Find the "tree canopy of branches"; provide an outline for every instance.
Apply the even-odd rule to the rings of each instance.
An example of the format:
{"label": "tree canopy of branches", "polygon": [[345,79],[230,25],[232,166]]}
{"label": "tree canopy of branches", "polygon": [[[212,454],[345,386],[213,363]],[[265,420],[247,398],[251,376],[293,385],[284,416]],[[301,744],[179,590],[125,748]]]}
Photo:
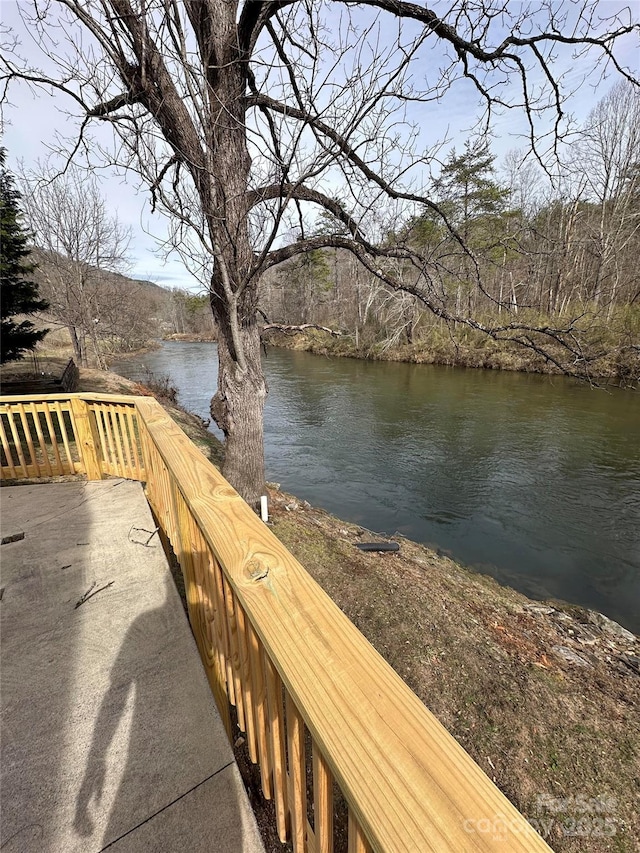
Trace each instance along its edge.
{"label": "tree canopy of branches", "polygon": [[25,215],[36,246],[44,253],[40,269],[42,288],[48,299],[52,315],[69,330],[77,364],[88,367],[88,344],[92,343],[97,363],[103,366],[98,340],[100,323],[104,329],[107,314],[118,313],[131,322],[130,305],[116,293],[110,293],[113,289],[105,273],[117,270],[125,264],[130,235],[119,223],[117,217],[110,215],[94,178],[71,166],[64,176],[57,176],[46,168],[37,173],[23,173],[21,177]]}
{"label": "tree canopy of branches", "polygon": [[[256,504],[264,482],[262,415],[266,388],[261,366],[258,285],[262,272],[295,256],[326,247],[346,249],[387,289],[410,292],[433,314],[544,353],[549,340],[562,347],[562,365],[574,373],[588,373],[588,362],[570,318],[563,327],[530,327],[512,317],[487,327],[456,303],[446,285],[446,263],[408,242],[392,244],[383,239],[391,223],[430,208],[465,255],[476,293],[486,295],[474,251],[431,193],[431,170],[438,170],[439,143],[420,132],[429,115],[459,96],[488,128],[495,111],[520,110],[532,151],[541,161],[565,131],[563,75],[555,71],[558,52],[568,50],[599,75],[609,70],[633,80],[619,57],[618,46],[639,30],[628,13],[603,19],[603,5],[593,1],[519,3],[502,0],[459,0],[432,8],[403,0],[363,0],[358,4],[336,0],[54,0],[45,6],[20,6],[31,32],[58,70],[57,78],[20,60],[18,49],[5,52],[5,80],[19,80],[65,92],[78,113],[79,129],[72,155],[98,151],[101,142],[89,136],[92,123],[110,123],[116,144],[101,151],[105,160],[135,170],[150,190],[153,204],[170,215],[173,243],[191,269],[206,283],[218,331],[219,379],[210,412],[226,435],[225,475],[250,503]],[[341,227],[311,234],[307,222],[311,207],[327,211]]]}
{"label": "tree canopy of branches", "polygon": [[0,148],[0,302],[1,320],[0,359],[2,363],[20,359],[27,351],[32,350],[45,335],[48,330],[37,330],[32,322],[26,319],[16,322],[13,317],[20,314],[28,314],[46,309],[48,304],[39,297],[37,285],[28,279],[34,270],[34,264],[29,262],[28,234],[21,223],[20,194],[15,188],[13,176],[5,169],[5,150]]}

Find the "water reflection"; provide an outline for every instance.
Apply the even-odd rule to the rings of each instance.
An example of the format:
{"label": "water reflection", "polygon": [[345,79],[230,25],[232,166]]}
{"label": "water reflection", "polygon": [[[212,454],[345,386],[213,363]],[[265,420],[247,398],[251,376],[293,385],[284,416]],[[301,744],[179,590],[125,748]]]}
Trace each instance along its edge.
{"label": "water reflection", "polygon": [[[398,532],[448,551],[457,558],[537,597],[555,596],[596,608],[640,632],[640,397],[629,392],[600,392],[559,378],[317,357],[303,353],[269,349],[265,363],[270,391],[265,412],[267,476],[300,497],[375,531]],[[154,371],[169,372],[180,389],[182,403],[208,418],[208,401],[215,387],[215,349],[212,345],[171,343],[141,359]],[[137,362],[126,361],[116,369],[136,379]]]}

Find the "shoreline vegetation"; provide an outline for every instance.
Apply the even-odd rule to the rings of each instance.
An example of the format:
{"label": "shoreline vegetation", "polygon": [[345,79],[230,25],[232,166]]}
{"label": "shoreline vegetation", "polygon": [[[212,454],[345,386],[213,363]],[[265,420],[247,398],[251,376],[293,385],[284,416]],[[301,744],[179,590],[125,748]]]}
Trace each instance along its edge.
{"label": "shoreline vegetation", "polygon": [[[390,540],[317,509],[269,484],[271,529],[508,797],[560,853],[616,851],[626,853],[639,849],[640,835],[640,639],[603,615],[564,603],[534,601],[419,544],[398,536],[399,553],[365,553],[354,546],[360,541]],[[157,381],[159,401],[215,466],[221,465],[223,448],[201,419],[162,395],[166,382]],[[246,754],[246,744],[238,736],[235,751],[269,853],[286,849],[277,840],[270,804],[261,799],[259,779]],[[153,390],[107,371],[81,370],[79,391],[150,394]]]}
{"label": "shoreline vegetation", "polygon": [[[509,341],[495,341],[485,334],[466,329],[458,332],[438,332],[419,342],[386,344],[380,343],[364,344],[357,341],[355,335],[342,335],[335,337],[312,330],[292,336],[277,333],[270,336],[269,345],[331,357],[342,357],[376,361],[386,361],[543,374],[563,375],[556,365],[529,349],[522,348]],[[601,381],[633,389],[640,389],[640,344],[628,343],[610,349],[606,355],[594,360],[590,372],[594,381]]]}
{"label": "shoreline vegetation", "polygon": [[[529,349],[521,348],[511,342],[494,341],[484,333],[466,330],[457,333],[435,333],[421,342],[385,344],[381,343],[368,344],[357,341],[356,335],[344,334],[335,337],[321,331],[309,330],[292,335],[276,332],[269,335],[266,345],[330,357],[338,357],[377,361],[384,361],[554,375],[564,375],[554,364]],[[610,349],[606,355],[594,360],[591,373],[594,382],[602,382],[634,390],[640,389],[640,344],[630,341]],[[215,334],[171,334],[162,338],[162,342],[210,343],[216,341]]]}

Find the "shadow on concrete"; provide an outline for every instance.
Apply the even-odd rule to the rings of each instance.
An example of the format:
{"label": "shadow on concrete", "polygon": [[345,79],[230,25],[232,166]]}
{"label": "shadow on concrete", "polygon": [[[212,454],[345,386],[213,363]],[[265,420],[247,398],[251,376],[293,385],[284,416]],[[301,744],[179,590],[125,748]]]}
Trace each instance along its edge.
{"label": "shadow on concrete", "polygon": [[76,675],[75,666],[82,613],[74,606],[88,587],[87,547],[92,535],[93,502],[84,482],[66,484],[30,485],[0,489],[2,537],[23,533],[25,538],[2,546],[2,656],[1,679],[2,731],[2,852],[58,850],[61,834],[61,793],[68,789],[75,778],[67,760],[74,741],[72,732]]}
{"label": "shadow on concrete", "polygon": [[[201,851],[260,851],[262,847],[224,729],[218,717],[200,660],[157,536],[147,545],[141,544],[154,526],[140,484],[123,481],[56,484],[68,492],[49,492],[54,486],[19,487],[45,491],[25,493],[12,515],[12,524],[26,514],[28,552],[14,551],[3,603],[3,645],[7,663],[3,668],[3,786],[4,790],[2,852],[26,851]],[[11,605],[8,637],[4,610],[8,601]],[[76,603],[90,591],[103,588],[76,608]],[[35,496],[45,503],[39,517],[35,509]]]}

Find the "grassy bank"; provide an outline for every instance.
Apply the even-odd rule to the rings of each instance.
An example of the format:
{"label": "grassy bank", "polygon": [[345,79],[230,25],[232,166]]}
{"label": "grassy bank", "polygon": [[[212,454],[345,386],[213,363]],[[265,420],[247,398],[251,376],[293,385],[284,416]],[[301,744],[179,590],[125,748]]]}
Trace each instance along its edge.
{"label": "grassy bank", "polygon": [[[640,644],[634,636],[595,613],[557,603],[539,604],[416,543],[401,538],[398,554],[363,553],[354,544],[376,538],[373,534],[314,508],[275,488],[270,488],[271,528],[347,615],[519,809],[544,833],[554,850],[630,853],[640,848]],[[160,401],[215,465],[221,463],[221,447],[200,420],[161,396]],[[147,389],[107,372],[82,370],[79,390],[96,392],[149,393]],[[247,772],[247,783],[269,851],[282,850],[269,824],[270,806],[261,802],[256,780]],[[241,764],[246,767],[239,738],[238,747]]]}
{"label": "grassy bank", "polygon": [[[560,372],[554,364],[532,350],[508,341],[496,341],[484,333],[463,327],[453,328],[444,324],[437,323],[423,329],[418,329],[415,342],[407,343],[406,339],[390,344],[381,342],[370,332],[357,338],[349,333],[336,338],[314,330],[293,336],[282,334],[271,334],[269,341],[272,345],[330,356],[378,360],[551,374]],[[627,309],[607,322],[602,321],[593,325],[588,336],[588,349],[595,353],[603,353],[590,365],[590,374],[594,379],[607,380],[625,387],[640,387],[640,312]],[[562,324],[562,320],[535,316],[528,317],[523,313],[520,321],[534,325]],[[567,356],[559,346],[550,350],[562,362]],[[487,319],[488,325],[496,321]]]}
{"label": "grassy bank", "polygon": [[591,612],[557,604],[543,605],[466,569],[422,546],[401,538],[399,555],[361,553],[353,543],[373,538],[370,533],[273,491],[273,530],[348,616],[517,807],[540,828],[556,851],[633,851],[640,845],[638,803],[640,799],[640,681],[637,640]]}

